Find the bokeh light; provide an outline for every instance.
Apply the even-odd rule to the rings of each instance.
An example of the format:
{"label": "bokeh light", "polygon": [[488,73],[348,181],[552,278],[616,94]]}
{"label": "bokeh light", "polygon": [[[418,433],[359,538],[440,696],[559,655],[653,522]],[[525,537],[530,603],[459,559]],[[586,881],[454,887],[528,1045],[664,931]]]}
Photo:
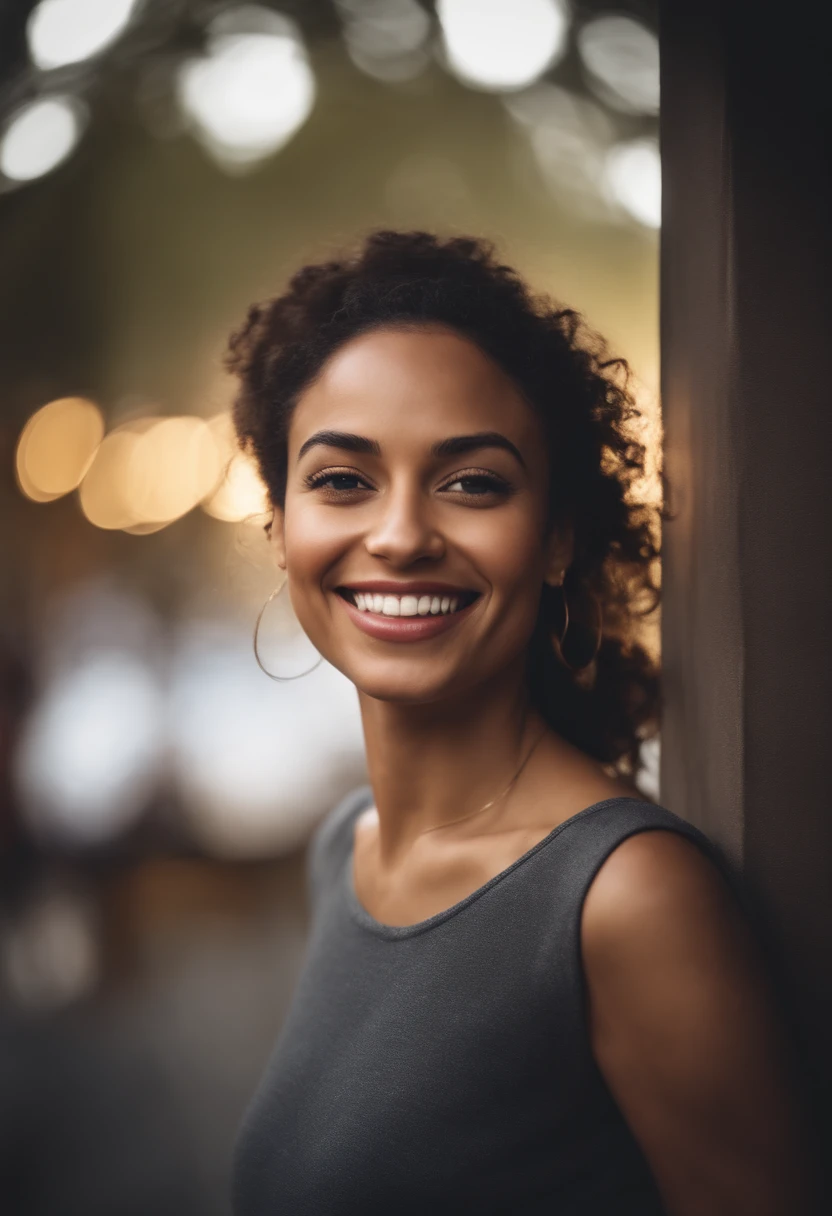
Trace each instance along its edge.
{"label": "bokeh light", "polygon": [[160,417],[148,416],[130,421],[108,434],[99,447],[80,488],[79,497],[82,509],[88,520],[97,527],[143,533],[155,531],[190,511],[217,486],[223,471],[223,454],[214,429],[201,419],[192,416]]}
{"label": "bokeh light", "polygon": [[85,121],[85,111],[77,99],[70,96],[51,95],[26,103],[11,114],[0,141],[0,171],[6,178],[16,182],[26,182],[41,177],[56,168],[71,154],[80,139]]}
{"label": "bokeh light", "polygon": [[[208,851],[222,856],[241,857],[283,852],[301,846],[323,807],[337,799],[338,791],[365,780],[361,726],[355,687],[325,662],[303,679],[280,687],[268,680],[254,663],[250,633],[215,624],[191,624],[178,646],[172,668],[167,736],[171,747],[176,779],[194,835]],[[294,624],[299,647],[311,649]]]}
{"label": "bokeh light", "polygon": [[561,58],[565,50],[569,22],[565,5],[559,0],[438,0],[437,7],[448,66],[466,83],[484,89],[497,91],[520,89],[532,83]]}
{"label": "bokeh light", "polygon": [[254,463],[248,456],[239,453],[232,460],[218,489],[203,505],[203,509],[212,517],[227,522],[239,522],[256,517],[257,523],[269,510],[265,488]]}
{"label": "bokeh light", "polygon": [[137,0],[41,0],[30,15],[27,25],[27,38],[32,61],[39,68],[47,70],[78,62],[97,54],[113,43],[126,29],[137,6]]}
{"label": "bokeh light", "polygon": [[657,36],[639,21],[627,16],[610,14],[588,22],[578,32],[577,43],[590,85],[605,103],[622,112],[645,115],[657,115],[659,108],[660,77],[659,72],[659,49]]}
{"label": "bokeh light", "polygon": [[552,195],[585,219],[609,219],[613,210],[605,196],[603,181],[605,157],[613,138],[614,127],[609,115],[590,99],[548,82],[540,82],[529,89],[505,98],[504,105],[512,117],[526,133],[539,169]]}
{"label": "bokeh light", "polygon": [[607,187],[615,201],[633,218],[646,227],[655,229],[661,226],[661,166],[657,140],[646,138],[618,144],[611,148],[606,157],[604,176]]}
{"label": "bokeh light", "polygon": [[207,497],[202,505],[205,512],[214,518],[227,522],[236,522],[251,520],[259,523],[270,509],[266,490],[252,457],[240,451],[237,444],[230,412],[223,412],[209,420],[208,424],[220,454],[221,479],[215,492]]}
{"label": "bokeh light", "polygon": [[255,6],[245,6],[222,13],[209,26],[206,55],[182,63],[177,78],[179,104],[201,142],[222,167],[229,170],[248,168],[277,151],[287,143],[308,118],[315,99],[315,82],[298,29],[290,20],[273,11]]}
{"label": "bokeh light", "polygon": [[[119,428],[107,435],[100,445],[79,489],[79,501],[85,517],[97,527],[108,530],[124,529],[144,522],[135,515],[128,493],[131,461],[141,433],[137,424]],[[153,425],[157,419],[147,419],[147,425]]]}
{"label": "bokeh light", "polygon": [[171,522],[189,511],[216,486],[221,473],[220,452],[212,431],[204,421],[191,415],[160,419],[138,436],[131,452],[123,492],[136,524],[149,524]]}
{"label": "bokeh light", "polygon": [[390,83],[412,80],[427,67],[430,57],[427,45],[431,29],[430,16],[415,0],[336,0],[336,6],[342,19],[345,45],[350,58],[357,67],[371,77]]}
{"label": "bokeh light", "polygon": [[21,490],[34,501],[45,502],[61,497],[78,486],[91,463],[104,432],[104,420],[97,406],[85,398],[69,397],[55,400],[40,408],[26,423],[19,439],[16,455],[16,475]]}
{"label": "bokeh light", "polygon": [[90,654],[78,666],[62,671],[47,688],[25,725],[16,757],[16,785],[25,817],[37,835],[73,845],[98,844],[123,831],[144,810],[156,781],[162,735],[163,698],[153,673],[136,655],[113,650]]}

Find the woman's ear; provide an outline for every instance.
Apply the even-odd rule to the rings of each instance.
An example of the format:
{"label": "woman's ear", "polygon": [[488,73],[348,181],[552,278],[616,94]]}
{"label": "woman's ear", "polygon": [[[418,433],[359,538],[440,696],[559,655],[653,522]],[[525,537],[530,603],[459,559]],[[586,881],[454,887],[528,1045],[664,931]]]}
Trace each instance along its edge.
{"label": "woman's ear", "polygon": [[273,511],[272,519],[269,529],[269,540],[274,560],[278,568],[282,570],[286,570],[285,537],[284,529],[285,517],[282,508],[275,507]]}
{"label": "woman's ear", "polygon": [[565,521],[551,528],[546,545],[546,558],[544,570],[544,582],[552,586],[557,586],[562,584],[566,571],[572,563],[574,552],[574,531],[571,521]]}

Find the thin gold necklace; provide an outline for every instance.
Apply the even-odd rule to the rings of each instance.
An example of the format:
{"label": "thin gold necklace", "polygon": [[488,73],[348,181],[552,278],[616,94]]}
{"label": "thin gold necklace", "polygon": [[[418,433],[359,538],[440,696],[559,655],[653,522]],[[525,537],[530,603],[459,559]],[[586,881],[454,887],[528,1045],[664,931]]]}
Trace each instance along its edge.
{"label": "thin gold necklace", "polygon": [[531,758],[535,750],[547,732],[547,727],[539,734],[526,754],[520,765],[505,788],[494,798],[476,810],[453,820],[434,826],[417,834],[421,835],[447,827],[483,813],[505,798],[511,792]]}

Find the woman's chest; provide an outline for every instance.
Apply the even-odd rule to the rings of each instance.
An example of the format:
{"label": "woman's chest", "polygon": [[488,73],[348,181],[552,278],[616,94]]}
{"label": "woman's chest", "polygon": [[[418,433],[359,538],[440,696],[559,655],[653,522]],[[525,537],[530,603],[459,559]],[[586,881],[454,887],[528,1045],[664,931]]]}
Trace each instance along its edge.
{"label": "woman's chest", "polygon": [[374,920],[389,926],[411,926],[435,916],[462,902],[514,865],[551,832],[551,825],[540,825],[483,837],[463,839],[455,843],[418,842],[405,861],[393,867],[385,867],[379,862],[377,842],[371,831],[357,831],[351,860],[353,889],[360,904]]}
{"label": "woman's chest", "polygon": [[238,1161],[249,1188],[258,1176],[296,1212],[376,1212],[412,1192],[421,1203],[463,1199],[458,1186],[477,1187],[478,1210],[487,1211],[486,1201],[505,1186],[551,1185],[555,1144],[565,1144],[591,1091],[575,991],[568,975],[542,977],[534,949],[486,930],[486,937],[456,935],[452,948],[437,938],[429,947],[419,937],[396,941],[322,934],[313,946],[288,1019],[244,1129]]}

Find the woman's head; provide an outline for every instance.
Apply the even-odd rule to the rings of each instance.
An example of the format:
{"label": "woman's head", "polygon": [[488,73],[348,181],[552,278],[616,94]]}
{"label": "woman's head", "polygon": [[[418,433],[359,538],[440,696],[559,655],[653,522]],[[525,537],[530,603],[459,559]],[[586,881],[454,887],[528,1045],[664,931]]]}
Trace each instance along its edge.
{"label": "woman's head", "polygon": [[[515,670],[527,677],[533,700],[558,732],[597,758],[632,770],[640,738],[657,717],[657,682],[649,658],[632,639],[635,617],[645,611],[645,590],[654,602],[655,519],[651,510],[632,501],[633,482],[643,472],[644,452],[627,430],[636,408],[621,379],[627,365],[604,358],[603,346],[572,311],[532,295],[513,270],[499,264],[486,243],[458,238],[444,241],[425,233],[377,232],[352,256],[300,270],[281,297],[254,307],[231,343],[228,365],[242,380],[234,414],[240,442],[256,456],[275,511],[272,534],[279,563],[287,568],[293,605],[312,642],[364,692],[382,699],[429,702],[481,688]],[[565,628],[564,600],[571,616],[562,655],[552,642]]]}

